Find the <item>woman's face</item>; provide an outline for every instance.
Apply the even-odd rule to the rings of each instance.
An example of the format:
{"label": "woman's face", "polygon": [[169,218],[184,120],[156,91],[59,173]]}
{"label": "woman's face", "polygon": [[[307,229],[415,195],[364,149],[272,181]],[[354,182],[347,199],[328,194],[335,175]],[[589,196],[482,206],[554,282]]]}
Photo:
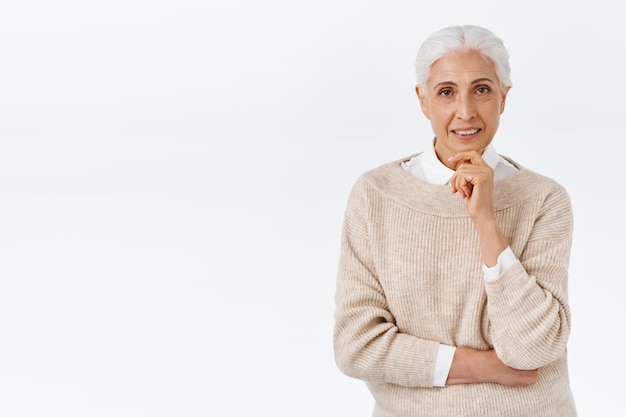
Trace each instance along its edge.
{"label": "woman's face", "polygon": [[507,89],[502,89],[493,64],[476,51],[453,52],[437,60],[431,67],[430,77],[424,92],[420,87],[416,87],[423,113],[430,121],[436,137],[435,150],[440,160],[451,168],[454,166],[446,161],[451,156],[463,151],[477,151],[481,153],[491,142],[498,128],[500,115],[504,111]]}

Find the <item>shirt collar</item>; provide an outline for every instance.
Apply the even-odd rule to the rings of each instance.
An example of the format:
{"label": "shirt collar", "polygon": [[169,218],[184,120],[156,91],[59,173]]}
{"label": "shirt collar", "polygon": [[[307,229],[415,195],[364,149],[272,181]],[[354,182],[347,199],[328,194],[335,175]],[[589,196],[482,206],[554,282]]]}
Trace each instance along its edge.
{"label": "shirt collar", "polygon": [[[447,185],[455,171],[444,165],[438,158],[434,149],[434,139],[432,145],[423,152],[421,160],[424,173],[430,183],[441,185]],[[485,149],[482,155],[483,160],[494,170],[499,160],[499,156],[496,151],[493,145],[489,144]]]}

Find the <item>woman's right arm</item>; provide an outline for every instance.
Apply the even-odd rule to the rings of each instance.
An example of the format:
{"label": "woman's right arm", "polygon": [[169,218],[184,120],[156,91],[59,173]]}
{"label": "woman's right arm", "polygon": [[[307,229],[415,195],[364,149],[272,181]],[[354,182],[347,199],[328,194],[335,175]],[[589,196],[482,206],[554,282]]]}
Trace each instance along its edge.
{"label": "woman's right arm", "polygon": [[390,311],[381,285],[377,277],[377,273],[370,248],[367,223],[368,200],[367,195],[369,188],[362,179],[353,188],[347,207],[342,235],[340,264],[337,284],[334,341],[335,357],[338,367],[349,376],[370,382],[381,382],[416,387],[432,387],[434,366],[439,342],[421,339],[411,335],[400,332]]}

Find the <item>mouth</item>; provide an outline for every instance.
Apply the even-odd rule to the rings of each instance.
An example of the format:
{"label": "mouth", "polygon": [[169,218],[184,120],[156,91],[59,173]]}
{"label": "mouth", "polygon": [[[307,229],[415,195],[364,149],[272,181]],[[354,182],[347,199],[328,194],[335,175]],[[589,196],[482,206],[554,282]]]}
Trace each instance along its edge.
{"label": "mouth", "polygon": [[460,129],[452,130],[453,135],[454,134],[458,137],[462,139],[467,139],[475,137],[478,133],[480,133],[482,129],[478,128],[473,128],[471,129]]}

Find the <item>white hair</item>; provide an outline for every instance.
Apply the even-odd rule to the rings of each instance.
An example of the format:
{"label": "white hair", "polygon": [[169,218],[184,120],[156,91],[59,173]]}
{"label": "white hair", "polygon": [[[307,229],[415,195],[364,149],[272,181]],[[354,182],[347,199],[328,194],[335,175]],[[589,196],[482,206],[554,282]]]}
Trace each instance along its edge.
{"label": "white hair", "polygon": [[474,50],[493,63],[502,88],[512,87],[512,83],[510,75],[509,55],[502,41],[490,31],[482,27],[471,25],[464,25],[445,28],[437,31],[430,35],[423,43],[418,51],[415,66],[418,86],[425,90],[430,74],[431,66],[440,58],[452,52]]}

